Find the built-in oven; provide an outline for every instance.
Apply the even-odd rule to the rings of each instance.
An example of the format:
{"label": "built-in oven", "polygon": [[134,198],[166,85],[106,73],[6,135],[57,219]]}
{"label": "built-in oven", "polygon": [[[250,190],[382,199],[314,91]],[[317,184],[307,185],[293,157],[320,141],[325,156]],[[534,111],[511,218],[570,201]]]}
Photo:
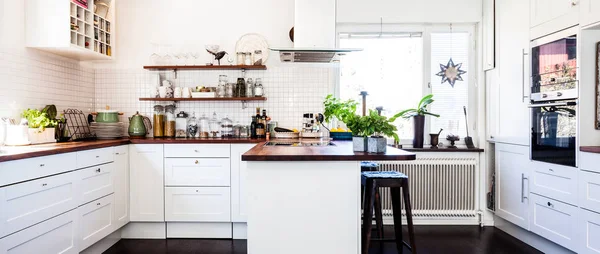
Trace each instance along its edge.
{"label": "built-in oven", "polygon": [[555,164],[576,167],[577,115],[577,100],[567,100],[565,101],[558,101],[533,103],[529,106],[531,110],[531,159],[535,161],[540,161]]}

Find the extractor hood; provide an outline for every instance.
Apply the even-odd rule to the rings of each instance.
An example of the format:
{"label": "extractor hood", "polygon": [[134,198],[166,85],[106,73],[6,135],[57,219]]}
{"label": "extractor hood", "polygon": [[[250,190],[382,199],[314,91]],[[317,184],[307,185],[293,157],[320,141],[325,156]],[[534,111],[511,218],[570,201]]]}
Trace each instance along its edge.
{"label": "extractor hood", "polygon": [[311,63],[327,63],[339,61],[339,56],[355,51],[361,51],[362,49],[335,48],[336,40],[336,0],[295,0],[295,7],[294,42],[294,48],[270,48],[274,51],[278,51],[282,62]]}

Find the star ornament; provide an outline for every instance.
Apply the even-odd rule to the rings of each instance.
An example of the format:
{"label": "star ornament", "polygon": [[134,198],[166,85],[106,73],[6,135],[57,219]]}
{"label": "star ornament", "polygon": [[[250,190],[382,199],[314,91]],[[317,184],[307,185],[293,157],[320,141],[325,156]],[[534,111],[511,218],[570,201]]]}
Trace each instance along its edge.
{"label": "star ornament", "polygon": [[467,72],[460,69],[462,67],[462,63],[455,65],[452,59],[451,57],[449,61],[445,66],[441,63],[440,66],[441,71],[435,75],[442,77],[442,79],[441,83],[448,82],[453,88],[454,86],[456,81],[463,81],[461,75],[467,73]]}

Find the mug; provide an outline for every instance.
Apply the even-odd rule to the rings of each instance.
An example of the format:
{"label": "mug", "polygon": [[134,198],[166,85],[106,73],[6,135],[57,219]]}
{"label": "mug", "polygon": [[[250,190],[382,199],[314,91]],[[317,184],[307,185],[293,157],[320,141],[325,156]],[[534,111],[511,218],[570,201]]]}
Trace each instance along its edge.
{"label": "mug", "polygon": [[182,88],[180,87],[175,87],[174,92],[174,98],[181,98],[182,96]]}
{"label": "mug", "polygon": [[149,97],[152,98],[157,98],[159,96],[159,92],[158,87],[150,87],[149,90]]}
{"label": "mug", "polygon": [[190,98],[191,96],[191,89],[188,87],[183,87],[182,90],[182,98]]}
{"label": "mug", "polygon": [[165,86],[160,86],[162,87],[158,87],[159,94],[160,98],[166,98],[167,96],[167,87]]}

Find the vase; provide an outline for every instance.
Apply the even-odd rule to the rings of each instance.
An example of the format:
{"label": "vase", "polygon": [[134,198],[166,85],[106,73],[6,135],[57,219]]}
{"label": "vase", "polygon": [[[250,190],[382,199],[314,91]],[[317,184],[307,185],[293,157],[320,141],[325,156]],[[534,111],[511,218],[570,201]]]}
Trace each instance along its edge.
{"label": "vase", "polygon": [[387,148],[387,139],[384,137],[369,137],[368,140],[368,152],[371,153],[385,153]]}
{"label": "vase", "polygon": [[356,152],[366,152],[367,150],[367,138],[365,137],[352,137],[353,145],[353,151]]}
{"label": "vase", "polygon": [[414,148],[423,148],[424,140],[424,134],[425,116],[423,115],[418,115],[413,117],[414,130],[413,147]]}

